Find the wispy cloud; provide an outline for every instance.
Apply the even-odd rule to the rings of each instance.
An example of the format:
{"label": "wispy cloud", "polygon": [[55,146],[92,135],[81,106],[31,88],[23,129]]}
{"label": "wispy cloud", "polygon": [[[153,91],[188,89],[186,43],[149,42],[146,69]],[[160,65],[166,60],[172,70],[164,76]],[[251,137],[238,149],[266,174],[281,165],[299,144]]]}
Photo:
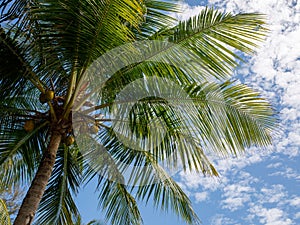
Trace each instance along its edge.
{"label": "wispy cloud", "polygon": [[295,181],[300,181],[300,176],[299,172],[296,171],[292,168],[288,167],[284,167],[279,171],[277,171],[269,174],[269,176],[279,176],[284,177],[290,179],[297,180]]}
{"label": "wispy cloud", "polygon": [[237,223],[239,222],[232,220],[234,219],[229,218],[222,214],[217,214],[217,215],[213,217],[211,221],[211,225],[240,225],[240,223]]}
{"label": "wispy cloud", "polygon": [[203,201],[207,201],[208,199],[208,192],[199,192],[195,193],[195,195],[196,203],[203,202]]}
{"label": "wispy cloud", "polygon": [[250,201],[251,201],[251,193],[248,193],[253,191],[254,190],[250,187],[242,186],[233,184],[231,185],[230,185],[224,189],[224,194],[221,196],[226,199],[221,201],[222,205],[222,208],[228,209],[231,211],[235,211],[238,209],[245,207],[245,204]]}
{"label": "wispy cloud", "polygon": [[290,204],[293,206],[298,207],[296,208],[300,208],[300,197],[295,197],[294,199],[290,200]]}

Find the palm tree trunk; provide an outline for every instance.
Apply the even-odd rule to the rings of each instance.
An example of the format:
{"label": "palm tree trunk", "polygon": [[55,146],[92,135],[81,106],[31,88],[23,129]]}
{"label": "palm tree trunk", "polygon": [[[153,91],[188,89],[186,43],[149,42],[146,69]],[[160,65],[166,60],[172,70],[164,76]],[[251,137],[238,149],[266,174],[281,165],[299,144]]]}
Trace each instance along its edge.
{"label": "palm tree trunk", "polygon": [[58,132],[54,131],[51,136],[49,145],[45,153],[44,153],[43,157],[36,174],[26,195],[23,201],[17,216],[14,222],[14,225],[30,225],[33,221],[33,219],[37,210],[52,172],[55,161],[58,148],[62,138],[62,135]]}

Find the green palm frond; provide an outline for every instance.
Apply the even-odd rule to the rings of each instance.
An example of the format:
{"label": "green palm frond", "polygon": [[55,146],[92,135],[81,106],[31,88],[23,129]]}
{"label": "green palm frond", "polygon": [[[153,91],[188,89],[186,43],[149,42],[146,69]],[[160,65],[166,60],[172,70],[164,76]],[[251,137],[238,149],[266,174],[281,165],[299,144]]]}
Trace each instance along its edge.
{"label": "green palm frond", "polygon": [[[169,209],[176,213],[188,223],[191,224],[196,224],[199,220],[192,208],[188,198],[181,189],[164,170],[160,165],[159,167],[157,158],[149,151],[140,151],[129,148],[121,144],[107,147],[108,150],[115,159],[116,162],[122,162],[120,166],[120,171],[128,176],[126,178],[127,185],[132,186],[131,190],[134,196],[139,199],[148,201],[150,197],[152,197],[156,207],[166,211]],[[176,157],[169,157],[176,160]],[[110,140],[114,140],[112,135]],[[118,143],[116,139],[113,143]],[[110,133],[106,133],[108,134],[113,135]]]}
{"label": "green palm frond", "polygon": [[134,198],[127,190],[125,184],[117,183],[107,180],[101,187],[99,195],[99,202],[103,209],[106,210],[106,217],[109,218],[112,224],[122,224],[126,225],[135,224],[142,224],[142,219],[136,202]]}
{"label": "green palm frond", "polygon": [[163,42],[151,42],[151,46],[134,49],[131,45],[121,46],[126,54],[120,52],[114,60],[122,62],[141,60],[123,68],[115,74],[107,81],[103,90],[105,94],[105,101],[110,92],[112,98],[129,83],[144,76],[154,76],[165,77],[180,84],[193,83],[195,82],[200,83],[217,79],[223,80],[230,78],[233,69],[238,65],[238,61],[243,59],[239,55],[238,51],[249,54],[253,52],[259,42],[263,40],[268,30],[264,26],[264,16],[259,14],[241,14],[235,15],[227,14],[208,8],[200,12],[198,16],[194,17],[187,21],[183,21],[173,28],[163,30],[158,32],[149,39],[154,40],[166,41],[164,45]]}
{"label": "green palm frond", "polygon": [[202,61],[196,61],[199,66],[203,68],[206,73],[211,73],[218,78],[227,78],[232,75],[232,69],[234,69],[237,64],[237,60],[243,60],[237,55],[236,50],[246,53],[252,53],[257,46],[265,37],[268,30],[265,26],[265,16],[257,13],[241,14],[233,15],[229,13],[225,13],[209,8],[207,8],[200,12],[197,16],[193,17],[186,21],[182,21],[176,26],[170,30],[164,31],[156,37],[164,36],[164,32],[166,33],[166,39],[170,42],[178,44],[187,48],[199,57]]}
{"label": "green palm frond", "polygon": [[[143,200],[147,200],[152,196],[157,208],[160,208],[167,211],[170,209],[175,212],[186,221],[191,224],[195,224],[199,220],[192,208],[189,200],[180,188],[170,177],[157,163],[157,159],[150,151],[140,151],[128,148],[114,135],[113,131],[102,131],[100,135],[102,136],[100,140],[103,142],[103,147],[110,155],[110,159],[115,159],[108,164],[108,159],[104,158],[98,149],[97,153],[92,155],[88,154],[86,158],[91,158],[94,160],[86,162],[92,166],[87,171],[86,175],[90,180],[94,177],[98,177],[98,188],[101,193],[99,199],[103,208],[106,212],[107,217],[111,220],[113,224],[119,224],[123,217],[132,218],[137,212],[135,206],[129,210],[122,211],[118,208],[114,208],[115,199],[126,198],[119,195],[125,195],[128,202],[132,198],[127,194],[125,183],[134,188],[130,188],[133,196]],[[93,164],[98,156],[103,161]],[[111,194],[114,199],[113,200],[108,197],[102,197]],[[108,169],[111,174],[102,170],[103,168]],[[110,187],[113,193],[106,193]],[[209,162],[204,162],[205,166],[210,165]],[[207,160],[203,156],[202,161]],[[212,165],[209,169],[213,170]],[[173,155],[171,160],[175,159]],[[111,176],[115,173],[115,177]]]}
{"label": "green palm frond", "polygon": [[[141,108],[140,112],[132,113],[130,118],[122,118],[121,123],[128,123],[131,119],[132,127],[139,136],[143,130],[139,130],[139,127],[147,126],[147,122],[151,121],[155,117],[164,113],[164,122],[170,135],[171,143],[182,143],[183,140],[194,139],[196,144],[192,145],[191,150],[199,146],[210,150],[222,152],[226,155],[229,151],[235,154],[239,151],[243,151],[253,145],[256,145],[265,147],[271,143],[272,130],[277,126],[277,121],[274,116],[275,112],[271,107],[269,103],[256,92],[245,85],[228,82],[222,84],[214,83],[208,83],[188,85],[185,88],[187,96],[183,98],[175,93],[169,82],[166,91],[169,97],[162,104],[160,99],[143,99],[136,103]],[[130,104],[130,97],[127,95],[128,102],[124,102],[119,106],[118,110],[122,111],[122,105]],[[196,153],[185,148],[183,152],[190,156]],[[165,153],[171,148],[166,145],[162,147]],[[145,84],[145,89],[150,88]],[[179,139],[181,134],[184,139]],[[177,136],[180,141],[176,141]],[[139,116],[142,112],[143,117]],[[127,131],[119,131],[121,133]],[[177,145],[176,149],[180,149]]]}
{"label": "green palm frond", "polygon": [[[179,155],[184,167],[192,168],[192,165],[203,165],[195,168],[201,171],[210,171],[210,163],[204,156],[206,151],[214,151],[226,156],[230,153],[236,154],[243,151],[253,145],[261,146],[265,147],[271,143],[271,131],[275,129],[277,122],[274,116],[275,112],[266,100],[259,96],[259,94],[245,85],[237,84],[230,82],[224,82],[223,84],[213,83],[208,83],[187,85],[184,89],[187,90],[184,97],[171,83],[166,81],[162,84],[168,84],[165,88],[160,86],[159,90],[161,95],[166,97],[162,100],[161,98],[143,99],[135,102],[135,97],[142,89],[149,94],[146,96],[152,96],[153,89],[153,85],[148,85],[145,81],[142,86],[135,86],[131,88],[131,92],[123,92],[127,95],[119,101],[113,102],[117,106],[116,110],[120,115],[111,121],[118,129],[114,131],[125,136],[122,141],[128,142],[130,146],[139,139],[138,147],[142,149],[151,149],[156,152],[150,152],[155,156],[157,160],[163,160],[167,158],[176,151]],[[151,137],[150,127],[154,124],[154,119],[162,120],[163,125],[153,129],[160,130],[165,127],[166,133],[164,138],[159,136]],[[134,103],[133,107],[129,113],[126,111],[129,105]],[[177,160],[172,158],[171,162],[176,165]],[[158,142],[161,144],[154,148],[148,145],[156,146]],[[149,92],[144,90],[152,90]],[[215,173],[211,170],[211,174]]]}
{"label": "green palm frond", "polygon": [[169,15],[170,13],[175,12],[180,12],[180,7],[179,2],[175,1],[163,1],[149,0],[145,0],[143,3],[146,10],[145,9],[144,15],[145,19],[144,20],[140,25],[137,31],[136,32],[137,38],[138,40],[143,39],[147,39],[158,31],[171,26],[175,24],[176,23],[176,19]]}
{"label": "green palm frond", "polygon": [[[39,163],[40,157],[45,146],[45,142],[49,124],[46,114],[36,111],[40,104],[38,104],[35,90],[24,88],[24,94],[12,97],[9,96],[2,99],[0,103],[0,122],[1,120],[0,129],[0,164],[13,158],[18,161],[20,160],[28,166],[27,171],[28,174],[33,173]],[[32,121],[34,125],[33,130],[27,133],[24,128],[25,122],[29,120]]]}
{"label": "green palm frond", "polygon": [[[124,184],[125,180],[116,163],[111,154],[107,153],[105,147],[94,141],[89,139],[88,144],[85,144],[84,147],[89,149],[84,151],[85,153],[84,155],[86,163],[85,170],[85,180],[91,181],[90,180],[95,177],[98,177],[98,183],[97,188],[99,192],[99,203],[103,209],[106,213],[106,219],[110,221],[113,224],[142,224],[142,219],[135,200],[133,196],[128,192]],[[110,143],[112,144],[117,147],[116,143]],[[82,146],[82,142],[80,145]]]}
{"label": "green palm frond", "polygon": [[[184,168],[195,169],[209,175],[218,175],[216,170],[206,157],[206,153],[214,151],[224,156],[241,152],[254,145],[266,147],[271,141],[271,132],[276,126],[277,122],[274,117],[275,113],[266,100],[260,97],[258,93],[245,85],[228,82],[221,83],[207,83],[187,85],[184,89],[187,95],[184,99],[173,87],[159,88],[161,92],[166,91],[171,98],[167,99],[155,98],[156,97],[141,99],[136,102],[130,96],[134,96],[139,87],[135,86],[132,91],[120,104],[117,111],[124,116],[129,114],[121,112],[126,109],[121,106],[135,102],[128,117],[116,118],[119,123],[128,124],[130,129],[126,126],[120,126],[118,138],[110,131],[101,131],[99,139],[111,155],[122,174],[129,174],[128,183],[138,187],[138,198],[148,199],[153,195],[156,204],[166,210],[170,207],[189,223],[196,219],[184,195],[177,199],[181,191],[161,167],[154,163],[166,160],[169,167],[174,169],[180,160]],[[150,143],[160,143],[150,150],[146,139],[150,139],[149,122],[158,117],[162,118],[167,129],[163,139],[152,139]],[[130,149],[129,146],[138,140],[141,150]],[[120,142],[120,134],[126,135],[130,145],[126,145],[126,141]],[[143,88],[151,91],[152,86],[147,86],[145,81]],[[134,169],[128,170],[131,165]]]}
{"label": "green palm frond", "polygon": [[[0,105],[0,164],[4,169],[3,171],[5,182],[11,183],[10,178],[11,180],[23,183],[30,181],[36,170],[44,150],[47,143],[47,134],[49,123],[46,119],[48,117],[39,117],[44,114],[36,110],[39,104],[37,104],[37,99],[35,95],[36,92],[26,88],[24,88],[24,94],[11,97],[7,96],[1,100]],[[28,132],[25,131],[24,126],[27,120],[34,122],[34,127],[32,131]]]}
{"label": "green palm frond", "polygon": [[231,82],[226,82],[222,84],[215,84],[213,83],[201,85],[190,86],[189,91],[196,106],[200,106],[198,113],[198,121],[205,121],[202,126],[194,120],[196,124],[195,127],[200,128],[199,132],[202,137],[202,143],[206,143],[208,147],[224,155],[225,155],[229,152],[236,154],[243,151],[253,145],[257,146],[266,147],[271,143],[273,132],[277,126],[277,121],[275,117],[275,112],[267,101],[261,97],[259,93],[242,84],[235,84]]}
{"label": "green palm frond", "polygon": [[78,154],[78,149],[65,147],[66,148],[60,148],[57,154],[57,159],[49,183],[42,200],[40,206],[36,224],[57,224],[59,225],[72,224],[72,220],[74,216],[79,215],[79,213],[73,198],[75,193],[76,195],[79,187],[81,183],[81,171],[80,167],[81,162],[80,157]]}
{"label": "green palm frond", "polygon": [[0,200],[0,223],[3,225],[11,225],[11,223],[9,215],[5,202],[1,199]]}
{"label": "green palm frond", "polygon": [[[8,149],[5,151],[1,151],[1,157],[0,164],[1,164],[6,160],[16,154],[17,154],[17,152],[21,150],[24,145],[29,142],[33,140],[34,135],[41,131],[48,123],[47,121],[36,128],[31,132],[27,134],[25,132],[22,126],[22,130],[15,130],[12,132],[16,135],[14,140],[11,133],[2,133],[1,138],[1,148],[4,149]],[[32,151],[29,155],[24,155],[23,154],[24,158],[30,159],[33,153]],[[25,136],[21,138],[20,138],[23,134]],[[34,167],[34,165],[30,165],[30,167]],[[36,147],[38,146],[33,146]]]}
{"label": "green palm frond", "polygon": [[[178,217],[183,219],[186,223],[191,224],[200,224],[200,221],[193,209],[191,202],[188,197],[174,180],[158,165],[157,165],[153,159],[151,166],[151,170],[155,170],[155,176],[152,177],[153,180],[148,180],[149,176],[147,179],[148,185],[142,185],[137,187],[137,199],[145,200],[147,202],[152,197],[155,206],[160,209],[167,212],[170,210],[178,215]],[[148,173],[144,170],[142,176]],[[147,158],[150,160],[151,157]]]}
{"label": "green palm frond", "polygon": [[0,163],[3,170],[3,176],[2,178],[4,183],[19,182],[25,184],[31,180],[38,166],[41,156],[46,145],[45,138],[47,130],[46,126],[47,122],[35,128],[36,129],[29,133],[25,132],[21,123],[21,127],[16,127],[12,129],[1,131],[0,140]]}
{"label": "green palm frond", "polygon": [[[188,109],[186,110],[177,110],[173,105],[161,104],[158,99],[153,99],[149,102],[148,100],[142,101],[135,105],[139,107],[140,111],[130,114],[130,118],[119,118],[118,124],[125,124],[118,126],[118,130],[114,129],[118,134],[118,139],[122,135],[121,141],[127,146],[135,146],[135,149],[140,149],[140,151],[128,150],[123,153],[118,153],[118,157],[125,161],[129,165],[133,164],[135,157],[130,160],[130,157],[142,154],[146,151],[150,153],[158,162],[161,162],[171,169],[176,169],[179,162],[182,164],[184,170],[188,169],[193,170],[202,171],[203,173],[212,175],[215,173],[211,169],[211,164],[204,154],[201,143],[195,133],[189,123],[190,118],[186,118],[185,122],[181,114],[188,113],[195,113]],[[191,108],[191,104],[185,104],[186,107]],[[155,119],[159,119],[159,124],[155,123]],[[160,132],[162,128],[165,132]],[[134,164],[139,164],[141,163],[134,162]]]}
{"label": "green palm frond", "polygon": [[[57,55],[64,62],[64,66],[72,66],[74,60],[80,63],[81,66],[91,64],[91,60],[95,59],[108,50],[129,40],[132,35],[130,29],[124,25],[125,22],[134,27],[138,26],[139,22],[143,20],[143,9],[138,1],[130,1],[126,0],[118,1],[114,0],[108,1],[77,1],[79,0],[65,1],[47,0],[42,3],[36,2],[31,2],[29,8],[23,12],[29,17],[23,20],[35,26],[30,38],[33,39],[32,45],[43,49],[43,57],[51,62],[54,60],[58,61]],[[15,1],[16,8],[18,5],[19,1]],[[67,71],[71,72],[72,68]]]}

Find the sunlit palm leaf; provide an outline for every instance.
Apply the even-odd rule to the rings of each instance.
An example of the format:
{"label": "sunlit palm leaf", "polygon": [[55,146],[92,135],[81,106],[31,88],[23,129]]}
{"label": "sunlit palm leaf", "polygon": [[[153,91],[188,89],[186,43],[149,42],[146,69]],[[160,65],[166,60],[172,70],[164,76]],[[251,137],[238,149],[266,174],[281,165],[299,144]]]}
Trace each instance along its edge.
{"label": "sunlit palm leaf", "polygon": [[275,112],[270,106],[268,102],[257,93],[247,86],[240,84],[235,84],[231,82],[226,82],[222,84],[210,84],[198,85],[190,88],[190,92],[195,104],[200,106],[199,109],[199,121],[205,120],[205,126],[195,126],[198,128],[202,127],[205,130],[199,130],[200,134],[202,137],[202,143],[207,143],[207,146],[226,156],[226,152],[231,152],[235,154],[242,152],[247,148],[254,145],[265,147],[271,143],[272,132],[276,126],[277,122],[274,116]]}
{"label": "sunlit palm leaf", "polygon": [[140,25],[138,29],[140,30],[136,31],[137,38],[138,40],[142,39],[146,39],[150,36],[151,36],[159,30],[172,26],[176,21],[176,19],[170,15],[166,15],[166,11],[167,13],[174,12],[180,12],[180,8],[177,1],[168,1],[168,2],[152,0],[145,0],[144,2],[146,10],[145,11],[145,19]]}
{"label": "sunlit palm leaf", "polygon": [[[106,94],[111,93],[113,97],[118,91],[131,82],[144,76],[162,76],[179,83],[195,82],[200,83],[213,80],[216,78],[223,80],[228,78],[232,75],[232,71],[238,64],[241,57],[237,54],[237,50],[246,53],[253,53],[259,42],[265,37],[267,30],[264,26],[264,16],[256,14],[239,14],[237,15],[225,14],[212,9],[205,9],[197,16],[187,21],[181,22],[173,28],[157,32],[150,40],[156,40],[167,41],[170,43],[165,45],[152,43],[148,53],[146,48],[137,50],[143,51],[139,57],[144,60],[124,68],[109,80],[106,84],[107,88],[103,90]],[[117,56],[120,61],[129,60],[128,55],[134,54],[128,45],[128,49],[126,54]],[[124,50],[127,47],[123,46]]]}
{"label": "sunlit palm leaf", "polygon": [[124,184],[112,182],[108,180],[101,186],[99,197],[99,201],[101,205],[106,211],[106,217],[109,218],[112,224],[122,224],[126,225],[135,224],[142,224],[142,219],[135,200],[133,196],[126,190],[126,186]]}
{"label": "sunlit palm leaf", "polygon": [[232,75],[232,69],[237,65],[237,61],[242,59],[234,52],[238,50],[245,53],[252,53],[260,41],[262,41],[266,34],[267,30],[264,26],[265,16],[258,14],[241,14],[233,15],[229,13],[225,13],[207,8],[198,15],[186,21],[180,22],[179,25],[169,31],[173,33],[173,35],[167,35],[167,40],[184,46],[201,58],[201,62],[196,62],[204,68],[207,73],[211,73],[220,78],[227,77]]}
{"label": "sunlit palm leaf", "polygon": [[5,203],[1,198],[0,200],[0,223],[3,225],[11,225],[10,219],[7,208]]}

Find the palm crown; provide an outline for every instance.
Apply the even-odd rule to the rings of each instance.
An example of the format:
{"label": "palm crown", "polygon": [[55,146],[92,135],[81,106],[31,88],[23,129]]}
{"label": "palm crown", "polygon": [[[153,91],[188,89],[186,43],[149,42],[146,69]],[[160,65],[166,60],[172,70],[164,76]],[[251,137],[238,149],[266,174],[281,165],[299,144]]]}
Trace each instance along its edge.
{"label": "palm crown", "polygon": [[[142,219],[135,200],[153,200],[155,205],[165,210],[172,210],[189,224],[199,223],[199,219],[192,209],[191,202],[174,180],[167,173],[159,161],[173,169],[181,165],[184,170],[194,170],[208,175],[219,176],[206,155],[210,150],[222,155],[237,154],[253,145],[266,146],[271,143],[271,133],[276,124],[272,108],[259,94],[245,85],[229,81],[233,70],[241,59],[237,51],[252,53],[258,42],[264,39],[267,30],[264,26],[264,16],[257,14],[243,14],[233,15],[206,8],[193,18],[176,23],[169,13],[178,11],[177,3],[148,0],[144,1],[134,0],[93,0],[89,1],[67,0],[46,0],[40,1],[18,0],[5,0],[0,6],[1,17],[0,44],[1,58],[0,79],[1,93],[0,158],[2,183],[18,182],[31,184],[14,224],[31,224],[38,206],[37,224],[71,224],[78,211],[73,198],[81,185],[97,177],[99,200],[108,220],[113,224],[142,224]],[[103,60],[97,66],[98,76],[90,72],[99,57]],[[164,130],[163,134],[153,132],[162,122]],[[142,92],[144,96],[139,99],[135,96]],[[117,70],[115,62],[122,62]],[[126,181],[125,175],[129,170],[130,174]]]}

